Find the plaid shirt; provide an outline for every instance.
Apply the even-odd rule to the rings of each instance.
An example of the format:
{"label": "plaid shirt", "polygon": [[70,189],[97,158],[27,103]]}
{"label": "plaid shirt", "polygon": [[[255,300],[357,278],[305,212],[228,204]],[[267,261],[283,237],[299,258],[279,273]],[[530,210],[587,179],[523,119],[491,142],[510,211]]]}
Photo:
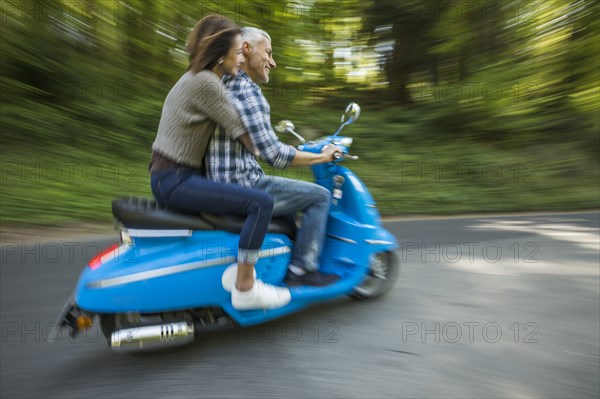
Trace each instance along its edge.
{"label": "plaid shirt", "polygon": [[[282,143],[274,132],[270,122],[270,107],[259,86],[252,81],[244,72],[240,71],[236,77],[225,77],[224,81],[228,94],[233,101],[249,134],[252,141],[260,153],[260,158],[273,167],[284,168],[290,164],[296,155],[296,151],[292,146]],[[238,141],[232,141],[223,129],[218,128],[210,142],[206,153],[205,162],[207,175],[210,179],[221,182],[237,184],[252,188],[264,173],[256,158]]]}

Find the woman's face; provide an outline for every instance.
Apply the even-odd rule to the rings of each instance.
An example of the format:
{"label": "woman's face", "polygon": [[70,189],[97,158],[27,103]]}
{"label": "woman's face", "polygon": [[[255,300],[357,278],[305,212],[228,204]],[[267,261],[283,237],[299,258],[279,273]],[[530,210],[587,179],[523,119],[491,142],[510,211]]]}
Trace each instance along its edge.
{"label": "woman's face", "polygon": [[242,51],[242,42],[241,35],[238,34],[234,39],[232,45],[221,66],[223,68],[224,72],[233,76],[236,76],[239,70],[240,66],[244,61],[244,57]]}

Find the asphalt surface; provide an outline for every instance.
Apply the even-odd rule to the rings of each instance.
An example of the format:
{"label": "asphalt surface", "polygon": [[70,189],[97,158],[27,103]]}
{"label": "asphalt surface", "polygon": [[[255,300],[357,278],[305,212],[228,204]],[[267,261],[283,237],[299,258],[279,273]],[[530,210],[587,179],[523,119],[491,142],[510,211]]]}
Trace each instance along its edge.
{"label": "asphalt surface", "polygon": [[58,240],[35,243],[2,243],[1,286],[1,354],[0,393],[2,398],[72,398],[297,397],[324,398],[445,397],[482,398],[486,397],[593,398],[600,397],[600,363],[599,212],[569,214],[387,222],[386,226],[401,241],[402,272],[392,291],[380,300],[360,302],[340,299],[258,327],[215,335],[178,350],[137,356],[113,354],[96,329],[72,343],[65,334],[53,345],[46,342],[50,327],[77,280],[85,259],[110,242],[111,236],[88,242]]}

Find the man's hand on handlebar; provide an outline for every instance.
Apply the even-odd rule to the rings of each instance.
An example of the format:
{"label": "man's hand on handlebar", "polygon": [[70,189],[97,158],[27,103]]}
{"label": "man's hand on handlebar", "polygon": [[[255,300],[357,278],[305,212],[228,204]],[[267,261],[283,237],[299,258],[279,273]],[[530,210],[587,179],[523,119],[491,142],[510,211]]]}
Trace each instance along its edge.
{"label": "man's hand on handlebar", "polygon": [[316,153],[305,151],[297,151],[295,156],[292,162],[292,166],[306,166],[331,162],[342,157],[342,148],[337,147],[332,144],[330,144],[323,147],[320,153]]}
{"label": "man's hand on handlebar", "polygon": [[324,161],[322,162],[331,162],[341,158],[343,155],[342,148],[336,146],[332,144],[327,144],[329,145],[324,146],[321,152],[321,153],[324,157]]}

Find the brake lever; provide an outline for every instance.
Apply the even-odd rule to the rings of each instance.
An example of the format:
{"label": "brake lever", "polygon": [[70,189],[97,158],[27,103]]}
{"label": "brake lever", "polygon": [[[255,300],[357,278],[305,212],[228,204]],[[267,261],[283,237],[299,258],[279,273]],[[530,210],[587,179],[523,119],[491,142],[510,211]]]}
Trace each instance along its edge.
{"label": "brake lever", "polygon": [[347,159],[345,158],[352,160],[358,160],[359,158],[360,157],[348,154],[342,154],[341,152],[337,151],[333,154],[333,159],[336,160],[338,160],[342,158]]}

